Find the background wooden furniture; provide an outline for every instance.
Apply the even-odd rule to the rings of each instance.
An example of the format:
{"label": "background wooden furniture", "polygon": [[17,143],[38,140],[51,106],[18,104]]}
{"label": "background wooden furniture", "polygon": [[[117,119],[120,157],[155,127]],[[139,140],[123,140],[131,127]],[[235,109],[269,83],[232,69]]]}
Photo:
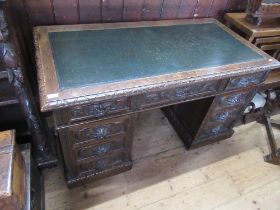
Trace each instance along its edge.
{"label": "background wooden furniture", "polygon": [[234,30],[238,33],[263,50],[271,55],[276,58],[279,58],[280,42],[280,24],[278,20],[276,18],[268,20],[260,26],[258,26],[252,23],[248,23],[246,20],[246,13],[227,13],[225,16],[226,23],[228,27]]}
{"label": "background wooden furniture", "polygon": [[[66,168],[68,186],[73,186],[115,174],[131,168],[131,135],[132,117],[134,113],[182,103],[164,111],[183,141],[186,147],[203,145],[223,139],[233,134],[232,128],[236,117],[240,115],[253,96],[258,85],[264,81],[269,70],[279,67],[280,63],[272,58],[233,33],[220,23],[212,19],[202,19],[197,21],[193,20],[107,24],[37,27],[35,31],[35,43],[37,51],[37,57],[41,110],[54,112],[55,124],[59,136]],[[200,113],[191,113],[184,115],[177,115],[178,111],[191,110],[182,102],[195,100],[206,102],[204,107],[191,106]],[[211,51],[208,57],[204,55],[204,50]],[[101,53],[108,55],[103,57],[95,56]],[[197,120],[195,124],[190,123],[190,119]],[[205,56],[202,64],[200,53]],[[232,57],[232,53],[240,55]],[[72,62],[64,63],[65,59]],[[115,51],[121,52],[116,56]],[[96,47],[100,43],[103,47]],[[223,59],[216,54],[223,55]]]}
{"label": "background wooden furniture", "polygon": [[[271,114],[279,109],[279,100],[280,74],[280,70],[276,69],[270,73],[264,83],[257,90],[267,93],[266,104],[265,106],[250,113],[243,115],[243,121],[244,123],[252,121],[257,120],[265,125],[267,131],[268,137],[268,141],[271,152],[270,154],[265,156],[265,161],[271,163],[280,165],[280,151],[275,140],[272,128],[272,126],[279,127],[278,122],[271,120]],[[278,20],[274,18],[262,25],[258,26],[254,26],[253,23],[247,23],[245,20],[245,14],[241,13],[229,13],[225,15],[225,17],[228,26],[234,29],[238,32],[244,35],[253,43],[261,49],[269,53],[274,57],[279,60],[280,58],[280,24]],[[274,99],[269,98],[269,94],[272,90],[276,92],[276,98]]]}
{"label": "background wooden furniture", "polygon": [[25,189],[25,176],[26,178],[25,164],[19,149],[15,141],[15,131],[8,131],[0,132],[0,159],[1,163],[0,172],[0,209],[9,209],[13,210],[24,209],[26,204],[26,200],[25,198],[26,194]]}
{"label": "background wooden furniture", "polygon": [[167,1],[161,0],[151,0],[147,1],[141,0],[116,0],[112,1],[108,0],[101,1],[97,0],[82,0],[78,1],[74,0],[67,1],[63,0],[23,0],[24,6],[28,11],[28,15],[33,26],[46,25],[88,23],[111,22],[134,21],[157,20],[171,19],[190,18],[213,17],[222,17],[225,12],[238,11],[244,11],[246,6],[247,2],[242,0],[171,0]]}
{"label": "background wooden furniture", "polygon": [[246,11],[247,15],[246,20],[253,23],[257,23],[257,25],[261,25],[263,18],[275,18],[280,17],[280,1],[278,0],[249,0],[248,3]]}
{"label": "background wooden furniture", "polygon": [[1,163],[0,172],[0,209],[17,210],[44,210],[44,197],[43,178],[31,156],[31,149],[30,144],[24,144],[19,147],[16,143],[15,139],[15,130],[6,131],[0,132],[0,159]]}
{"label": "background wooden furniture", "polygon": [[18,32],[15,27],[10,16],[11,15],[7,10],[6,4],[1,3],[0,18],[0,55],[1,53],[0,60],[1,64],[0,79],[1,91],[0,97],[1,129],[3,130],[9,128],[16,128],[15,124],[17,120],[20,120],[18,127],[22,126],[21,120],[25,121],[32,137],[33,154],[39,167],[48,167],[56,164],[57,160],[53,154],[47,139],[45,128],[43,128],[39,114],[32,93],[26,71],[28,67],[27,60],[23,53],[25,52],[21,46],[20,42],[22,37],[18,37]]}
{"label": "background wooden furniture", "polygon": [[25,179],[25,183],[26,189],[25,187],[26,195],[26,204],[25,209],[28,210],[43,210],[45,209],[44,186],[44,180],[42,175],[32,157],[31,152],[31,145],[29,144],[23,144],[25,145],[20,145],[21,153],[23,157],[25,165],[26,176]]}

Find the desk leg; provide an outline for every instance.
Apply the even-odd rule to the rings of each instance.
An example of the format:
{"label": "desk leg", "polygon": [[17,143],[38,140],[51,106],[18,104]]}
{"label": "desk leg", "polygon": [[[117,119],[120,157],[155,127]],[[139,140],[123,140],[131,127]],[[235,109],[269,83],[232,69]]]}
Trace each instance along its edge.
{"label": "desk leg", "polygon": [[272,126],[279,128],[280,126],[279,122],[275,121],[272,120],[268,114],[265,114],[263,117],[263,122],[266,128],[267,133],[268,137],[268,141],[271,152],[271,154],[265,156],[264,159],[266,162],[277,165],[280,165],[280,148],[277,148],[277,143],[276,143],[274,135],[272,130]]}

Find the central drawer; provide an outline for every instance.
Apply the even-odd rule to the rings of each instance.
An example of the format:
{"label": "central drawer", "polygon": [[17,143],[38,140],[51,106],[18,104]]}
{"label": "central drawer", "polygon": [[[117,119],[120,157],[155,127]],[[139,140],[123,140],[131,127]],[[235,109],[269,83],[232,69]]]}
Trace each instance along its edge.
{"label": "central drawer", "polygon": [[146,93],[139,95],[134,98],[135,102],[134,105],[136,110],[141,110],[170,105],[175,103],[182,102],[192,99],[198,98],[203,96],[206,95],[208,96],[217,94],[220,90],[222,85],[222,81],[221,81],[215,80],[217,81],[210,81],[202,83],[190,84],[184,86],[171,89]]}

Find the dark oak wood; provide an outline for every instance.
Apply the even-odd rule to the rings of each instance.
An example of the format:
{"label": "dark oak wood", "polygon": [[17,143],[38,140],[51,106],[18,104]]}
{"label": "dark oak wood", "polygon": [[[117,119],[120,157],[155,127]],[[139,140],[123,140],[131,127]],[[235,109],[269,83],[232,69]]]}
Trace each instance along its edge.
{"label": "dark oak wood", "polygon": [[181,2],[181,0],[174,0],[170,1],[164,1],[162,7],[161,15],[161,19],[176,19],[177,17],[178,12]]}
{"label": "dark oak wood", "polygon": [[129,21],[152,20],[201,17],[217,17],[221,18],[221,15],[229,11],[245,11],[246,1],[241,0],[231,0],[225,1],[199,0],[138,0],[140,1],[132,0],[107,0],[103,1],[95,0],[81,0],[77,1],[71,0],[72,1],[58,0],[24,0],[30,19],[31,24],[36,26],[38,25],[71,24],[80,23],[109,22]]}
{"label": "dark oak wood", "polygon": [[[45,132],[40,119],[39,115],[32,93],[27,75],[26,70],[28,66],[25,62],[24,56],[21,53],[20,42],[15,26],[12,21],[7,10],[2,10],[1,23],[1,40],[0,44],[1,62],[1,67],[2,71],[6,71],[7,81],[9,81],[10,87],[14,90],[10,91],[14,94],[16,100],[18,103],[20,110],[19,110],[23,115],[32,136],[32,144],[34,151],[34,155],[39,166],[41,167],[55,165],[57,161],[52,152],[49,146]],[[10,105],[10,103],[2,103],[2,105]]]}
{"label": "dark oak wood", "polygon": [[160,19],[161,15],[163,0],[149,0],[151,1],[145,0],[144,3],[143,11],[142,20],[156,20]]}
{"label": "dark oak wood", "polygon": [[143,8],[144,4],[144,0],[124,0],[123,18],[123,21],[140,21],[142,18]]}
{"label": "dark oak wood", "polygon": [[25,189],[26,195],[25,202],[26,200],[25,210],[44,210],[45,208],[44,184],[44,180],[42,175],[38,168],[37,167],[31,155],[31,145],[29,144],[24,144],[20,146],[21,153],[24,159],[26,175],[25,180]]}
{"label": "dark oak wood", "polygon": [[53,0],[53,6],[55,22],[58,24],[68,24],[73,23],[71,24],[78,23],[79,23],[78,3],[78,1],[76,0],[68,0],[68,4],[66,5],[61,1],[57,0]]}
{"label": "dark oak wood", "polygon": [[101,9],[101,1],[99,0],[79,0],[79,19],[80,17],[79,22],[88,23],[92,23],[101,22],[102,18]]}
{"label": "dark oak wood", "polygon": [[[130,149],[132,141],[132,114],[162,107],[166,115],[185,144],[187,148],[211,143],[228,137],[233,134],[233,126],[236,119],[250,101],[256,89],[265,79],[269,71],[280,67],[279,63],[268,55],[232,32],[223,25],[212,19],[199,19],[195,20],[158,21],[150,22],[122,23],[93,24],[83,25],[35,27],[35,43],[37,55],[37,60],[41,106],[41,111],[53,111],[56,129],[59,136],[64,159],[67,183],[70,187],[116,174],[131,168],[132,164],[130,156]],[[180,28],[185,25],[194,25],[200,28],[207,26],[207,24],[215,24],[215,31],[221,30],[225,37],[229,36],[234,43],[243,47],[251,53],[254,58],[221,65],[220,57],[218,66],[206,67],[199,67],[192,69],[180,69],[176,71],[146,76],[144,70],[142,76],[116,81],[106,81],[102,83],[90,83],[85,86],[69,86],[65,88],[61,88],[58,78],[59,73],[58,66],[54,64],[54,53],[51,47],[52,32],[63,33],[67,31],[78,32],[82,31],[95,32],[108,30],[113,33],[115,29],[131,29],[130,33],[137,29],[138,33],[150,27],[160,29],[168,27]],[[191,111],[195,106],[194,114],[200,114],[192,121]],[[227,40],[226,39],[221,41],[220,52]],[[180,36],[176,33],[178,42]],[[126,60],[124,55],[120,60]],[[82,44],[81,34],[79,43]],[[194,58],[192,65],[196,64]],[[126,41],[131,41],[129,36]],[[161,57],[161,51],[157,57]],[[139,63],[138,69],[142,68]],[[133,47],[137,46],[135,41]],[[127,70],[122,67],[123,71]]]}
{"label": "dark oak wood", "polygon": [[197,5],[197,0],[182,0],[179,7],[178,11],[177,18],[188,18],[193,17],[195,9]]}
{"label": "dark oak wood", "polygon": [[121,22],[123,19],[123,12],[124,0],[106,0],[102,1],[102,18],[103,22]]}

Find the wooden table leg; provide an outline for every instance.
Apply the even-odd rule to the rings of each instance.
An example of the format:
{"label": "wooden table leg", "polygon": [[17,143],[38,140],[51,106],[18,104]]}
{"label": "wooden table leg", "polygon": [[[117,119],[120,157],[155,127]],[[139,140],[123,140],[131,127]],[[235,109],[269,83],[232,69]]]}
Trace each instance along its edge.
{"label": "wooden table leg", "polygon": [[55,156],[51,148],[50,143],[47,139],[47,136],[40,119],[38,111],[36,108],[33,97],[32,98],[31,92],[27,88],[27,84],[24,84],[24,81],[22,73],[20,69],[13,69],[8,72],[9,76],[9,81],[13,86],[19,102],[21,108],[24,114],[27,124],[32,136],[32,151],[35,159],[39,168],[47,168],[51,167],[56,166],[58,160]]}
{"label": "wooden table leg", "polygon": [[[272,129],[272,124],[271,119],[269,115],[265,114],[263,117],[263,122],[265,126],[267,132],[269,144],[271,150],[271,154],[265,156],[264,159],[266,162],[277,165],[280,165],[280,148],[277,148],[277,143],[276,143],[274,135]],[[280,126],[280,125],[277,121],[277,124],[274,120],[273,122],[273,126],[274,125]]]}

